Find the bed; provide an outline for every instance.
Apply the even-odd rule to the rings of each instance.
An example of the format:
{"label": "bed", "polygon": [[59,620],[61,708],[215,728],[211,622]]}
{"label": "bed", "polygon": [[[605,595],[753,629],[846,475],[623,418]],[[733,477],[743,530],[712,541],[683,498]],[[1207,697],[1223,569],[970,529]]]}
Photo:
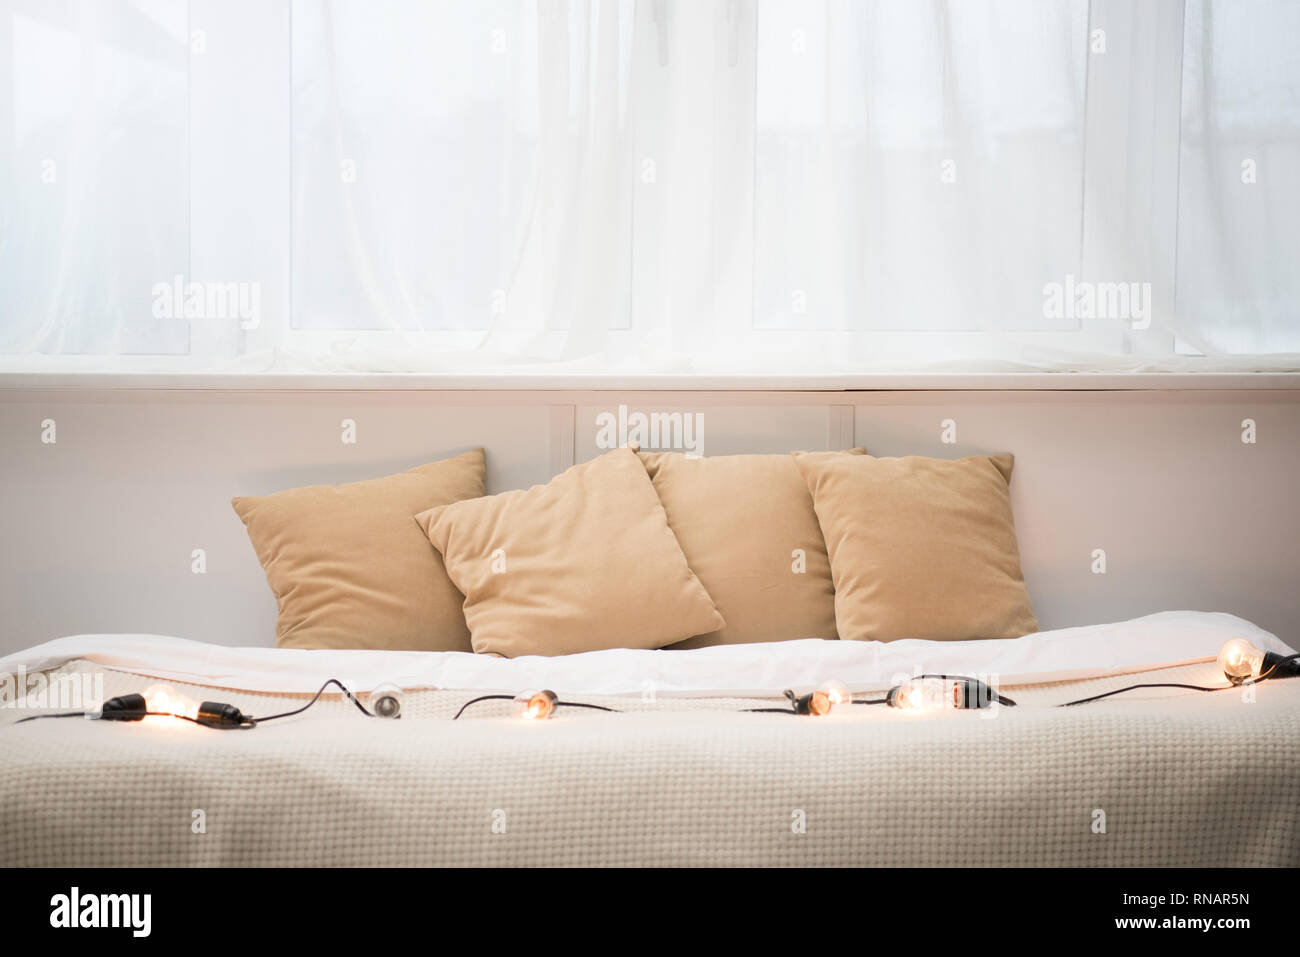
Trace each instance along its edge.
{"label": "bed", "polygon": [[[1226,684],[1213,659],[1226,639],[1244,636],[1262,650],[1290,653],[1284,641],[1225,613],[1168,612],[1134,620],[995,641],[886,643],[814,640],[669,651],[620,650],[509,659],[463,653],[313,651],[223,647],[158,636],[93,635],[64,638],[0,659],[0,674],[11,675],[0,717],[0,861],[10,866],[790,865],[1300,866],[1300,681],[1277,680],[1211,693],[1172,688],[1143,689],[1072,707],[1056,705],[1137,683]],[[390,681],[406,690],[401,720],[369,719],[335,693],[297,717],[242,730],[215,730],[164,717],[129,723],[77,719],[18,721],[55,704],[37,692],[57,686],[61,676],[112,697],[163,682],[186,697],[230,702],[254,716],[299,707],[331,676],[362,693]],[[783,689],[806,690],[835,677],[863,700],[879,699],[900,676],[938,670],[985,677],[1016,707],[906,714],[893,708],[848,706],[817,718],[743,709],[784,707]],[[618,713],[563,707],[548,721],[521,721],[507,701],[485,700],[450,719],[471,698],[550,687],[564,700],[614,707]]]}

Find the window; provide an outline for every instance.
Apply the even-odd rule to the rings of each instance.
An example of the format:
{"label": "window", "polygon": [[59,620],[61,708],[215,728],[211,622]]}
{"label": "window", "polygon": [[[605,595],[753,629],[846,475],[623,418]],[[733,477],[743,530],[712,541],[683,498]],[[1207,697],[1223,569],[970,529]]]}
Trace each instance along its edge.
{"label": "window", "polygon": [[1300,78],[1294,40],[1300,33],[1300,4],[1283,0],[1263,0],[1246,6],[1193,0],[1187,4],[1184,43],[1178,209],[1177,289],[1180,339],[1194,352],[1241,354],[1300,351],[1300,179]]}
{"label": "window", "polygon": [[188,13],[185,5],[158,0],[109,0],[69,5],[0,3],[0,190],[0,351],[13,353],[110,354],[183,354],[189,351],[189,330],[184,318],[152,305],[152,286],[189,273]]}
{"label": "window", "polygon": [[1076,322],[1042,316],[1043,284],[1080,271],[1088,3],[997,2],[947,5],[837,2],[816,5],[784,0],[759,5],[754,324],[767,329],[948,330],[1073,328]]}
{"label": "window", "polygon": [[293,6],[293,327],[303,329],[459,330],[487,328],[494,306],[501,313],[523,230],[516,214],[533,202],[538,141],[536,19],[531,4],[386,0],[369,4],[306,2]]}
{"label": "window", "polygon": [[0,1],[0,368],[377,371],[829,372],[965,369],[1300,369],[1300,183],[1300,62],[1288,48],[1300,25],[1300,5],[1285,1],[1098,4],[1080,0],[572,0],[295,0],[191,5],[183,0],[84,0],[56,6]]}

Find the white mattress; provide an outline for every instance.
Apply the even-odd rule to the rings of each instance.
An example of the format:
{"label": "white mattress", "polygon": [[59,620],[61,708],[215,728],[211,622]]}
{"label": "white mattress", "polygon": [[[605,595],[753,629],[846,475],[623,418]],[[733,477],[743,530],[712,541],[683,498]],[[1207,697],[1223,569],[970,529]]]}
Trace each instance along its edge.
{"label": "white mattress", "polygon": [[[1264,681],[1248,703],[1236,689],[1212,694],[1154,688],[1066,710],[1053,704],[1142,680],[1222,684],[1211,658],[1227,637],[1245,636],[1264,649],[1288,652],[1283,642],[1232,616],[1181,612],[1000,642],[801,642],[669,652],[604,652],[558,659],[489,659],[459,654],[329,653],[220,648],[158,637],[82,636],[53,642],[0,661],[0,673],[46,668],[103,674],[105,695],[136,691],[163,677],[184,695],[228,701],[255,714],[292,707],[332,675],[361,690],[395,678],[410,690],[402,721],[368,720],[336,695],[297,717],[245,731],[215,731],[164,718],[131,725],[66,719],[10,724],[31,711],[0,707],[0,860],[9,865],[498,865],[502,864],[721,865],[1300,865],[1300,681]],[[781,688],[812,686],[833,677],[869,693],[916,669],[996,675],[1018,707],[916,716],[881,707],[852,707],[823,719],[740,713],[739,708],[775,704]],[[450,723],[453,711],[476,693],[546,686],[568,698],[620,708],[620,715],[570,709],[545,722],[523,722],[490,701]],[[203,811],[207,833],[192,833],[195,810]]]}

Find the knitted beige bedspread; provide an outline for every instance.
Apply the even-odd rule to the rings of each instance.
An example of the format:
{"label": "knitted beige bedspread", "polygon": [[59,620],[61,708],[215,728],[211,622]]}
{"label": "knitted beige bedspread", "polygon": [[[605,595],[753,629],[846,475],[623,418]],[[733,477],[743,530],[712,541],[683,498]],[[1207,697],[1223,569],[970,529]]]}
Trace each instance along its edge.
{"label": "knitted beige bedspread", "polygon": [[[1102,679],[1000,689],[1020,703],[1012,708],[915,716],[876,706],[853,706],[824,719],[738,712],[743,707],[778,706],[776,700],[584,698],[626,710],[618,715],[570,708],[540,723],[509,717],[499,701],[476,705],[458,721],[447,720],[475,692],[426,691],[410,694],[399,721],[368,719],[339,698],[325,699],[305,715],[238,731],[217,731],[166,718],[127,724],[71,718],[12,723],[29,712],[0,708],[0,866],[337,865],[1013,865],[1300,866],[1300,680],[1263,681],[1253,693],[1147,690],[1067,709],[1052,704],[1144,680],[1223,684],[1212,663]],[[176,685],[183,694],[233,703],[254,715],[295,707],[307,699]],[[107,695],[143,689],[151,679],[110,671]]]}

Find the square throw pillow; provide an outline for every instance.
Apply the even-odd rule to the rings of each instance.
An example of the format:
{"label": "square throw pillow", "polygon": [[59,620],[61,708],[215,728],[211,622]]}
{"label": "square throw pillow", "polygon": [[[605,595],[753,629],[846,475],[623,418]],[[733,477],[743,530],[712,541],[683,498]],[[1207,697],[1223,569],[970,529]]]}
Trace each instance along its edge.
{"label": "square throw pillow", "polygon": [[283,648],[471,651],[469,635],[461,607],[463,598],[448,578],[440,556],[413,520],[417,511],[484,495],[485,458],[482,448],[387,477],[334,486],[324,485],[297,488],[261,497],[236,497],[231,504],[244,523],[278,605],[277,644]]}
{"label": "square throw pillow", "polygon": [[725,623],[684,557],[644,468],[634,451],[622,447],[564,472],[547,484],[431,509],[416,518],[442,556],[452,581],[465,595],[464,610],[475,652],[506,656],[557,655],[611,648],[656,648],[723,627]]}
{"label": "square throw pillow", "polygon": [[[640,452],[640,456],[684,554],[727,624],[723,629],[692,637],[671,647],[681,649],[723,644],[837,637],[831,571],[826,548],[810,494],[791,455],[759,454],[693,458],[680,453]],[[864,455],[865,449],[857,448],[841,454]]]}
{"label": "square throw pillow", "polygon": [[1013,456],[1008,454],[947,460],[919,457],[887,458],[799,452],[794,459],[807,484],[826,541],[834,584],[837,631],[842,639],[889,641],[908,638],[944,640],[1011,638],[1038,631],[1021,569],[1009,493]]}

